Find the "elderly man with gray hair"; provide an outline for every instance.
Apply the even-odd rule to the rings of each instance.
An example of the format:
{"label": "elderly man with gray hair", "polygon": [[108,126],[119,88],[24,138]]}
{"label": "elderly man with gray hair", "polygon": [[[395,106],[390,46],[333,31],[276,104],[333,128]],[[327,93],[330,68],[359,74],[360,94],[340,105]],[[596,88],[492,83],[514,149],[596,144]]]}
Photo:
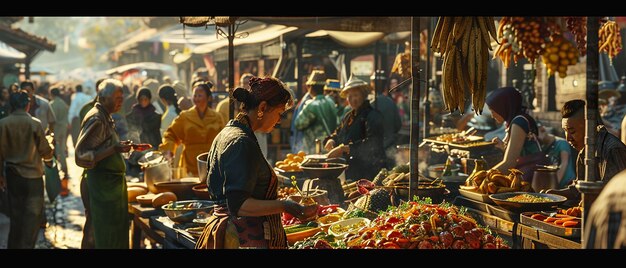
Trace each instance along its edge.
{"label": "elderly man with gray hair", "polygon": [[86,203],[90,205],[86,210],[87,221],[84,234],[87,234],[88,223],[91,223],[93,229],[95,248],[128,248],[129,244],[128,228],[127,195],[127,187],[125,179],[126,166],[121,153],[130,151],[130,145],[124,141],[120,141],[111,115],[120,110],[123,102],[122,83],[114,79],[105,79],[99,86],[97,102],[92,109],[88,112],[83,121],[75,151],[75,160],[77,165],[86,169],[82,179],[86,181],[87,191]]}

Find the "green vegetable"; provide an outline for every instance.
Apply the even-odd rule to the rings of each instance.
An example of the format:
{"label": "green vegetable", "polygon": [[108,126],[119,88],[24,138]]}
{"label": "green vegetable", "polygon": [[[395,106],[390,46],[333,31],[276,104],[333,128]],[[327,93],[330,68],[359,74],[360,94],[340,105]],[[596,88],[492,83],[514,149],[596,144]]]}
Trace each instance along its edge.
{"label": "green vegetable", "polygon": [[313,227],[318,227],[318,223],[314,221],[311,221],[307,223],[306,226]]}
{"label": "green vegetable", "polygon": [[307,230],[316,228],[317,227],[303,226],[305,227],[293,228],[285,229],[285,233],[288,234],[295,233]]}

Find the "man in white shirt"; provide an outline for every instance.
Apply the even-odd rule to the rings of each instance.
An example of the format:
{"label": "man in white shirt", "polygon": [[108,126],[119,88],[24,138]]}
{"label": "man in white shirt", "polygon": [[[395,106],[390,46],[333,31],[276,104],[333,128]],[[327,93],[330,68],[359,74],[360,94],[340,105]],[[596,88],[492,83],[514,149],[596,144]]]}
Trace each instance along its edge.
{"label": "man in white shirt", "polygon": [[71,128],[72,144],[76,144],[78,136],[80,131],[80,127],[81,123],[79,113],[82,107],[86,104],[92,100],[92,97],[84,93],[83,92],[82,84],[81,86],[80,84],[75,87],[75,92],[72,97],[68,113],[68,121],[70,124]]}

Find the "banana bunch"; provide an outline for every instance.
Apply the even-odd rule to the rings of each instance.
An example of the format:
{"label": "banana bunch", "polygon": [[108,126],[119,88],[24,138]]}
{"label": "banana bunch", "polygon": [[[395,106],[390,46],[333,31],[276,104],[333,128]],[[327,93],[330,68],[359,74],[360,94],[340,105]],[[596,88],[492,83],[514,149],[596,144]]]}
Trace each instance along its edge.
{"label": "banana bunch", "polygon": [[569,65],[574,65],[578,63],[578,50],[571,42],[559,34],[553,34],[550,38],[550,42],[546,44],[542,57],[542,61],[546,66],[548,75],[551,76],[557,71],[559,72],[559,77],[564,79],[567,75],[567,70]]}
{"label": "banana bunch", "polygon": [[487,171],[483,170],[472,173],[466,180],[464,189],[469,190],[483,194],[488,194],[508,192],[521,191],[527,192],[531,190],[531,184],[522,180],[522,172],[513,168],[508,170],[511,172],[507,175],[502,174],[498,169],[491,169]]}
{"label": "banana bunch", "polygon": [[576,43],[581,56],[586,56],[586,42],[587,30],[586,26],[587,22],[587,17],[566,17],[566,24],[567,28],[571,31],[574,36],[574,39]]}
{"label": "banana bunch", "polygon": [[622,49],[622,41],[619,27],[618,26],[615,21],[608,21],[603,24],[599,31],[599,44],[601,44],[598,51],[603,51],[607,53],[609,57],[612,65],[612,60]]}
{"label": "banana bunch", "polygon": [[465,91],[469,88],[475,113],[480,114],[484,105],[486,94],[486,87],[489,53],[491,49],[491,38],[496,39],[496,31],[493,17],[439,17],[433,36],[430,49],[441,54],[444,60],[442,69],[442,85],[444,101],[447,109],[452,112],[458,109],[463,115],[465,104]]}

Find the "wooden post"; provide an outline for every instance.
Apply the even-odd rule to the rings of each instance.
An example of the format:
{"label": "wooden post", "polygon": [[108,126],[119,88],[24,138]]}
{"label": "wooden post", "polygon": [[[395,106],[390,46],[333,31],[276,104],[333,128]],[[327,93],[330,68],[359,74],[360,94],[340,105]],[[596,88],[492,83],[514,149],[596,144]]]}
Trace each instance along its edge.
{"label": "wooden post", "polygon": [[[234,46],[233,42],[235,37],[235,22],[228,25],[228,36],[227,36],[229,44],[228,45],[228,59],[229,81],[229,91],[234,89],[234,74],[235,76],[234,67]],[[229,98],[229,118],[232,119],[234,118],[235,103],[232,98]]]}
{"label": "wooden post", "polygon": [[[603,183],[597,180],[596,174],[598,167],[594,157],[596,148],[596,133],[598,109],[598,97],[599,59],[598,43],[599,41],[598,35],[599,29],[599,17],[588,17],[587,22],[587,48],[586,77],[587,81],[586,88],[586,103],[585,116],[586,120],[585,143],[585,181],[579,180],[576,186],[578,190],[582,193],[583,210],[582,231],[584,232],[586,220],[591,206],[599,194],[603,187]],[[585,245],[585,241],[581,241],[581,245]],[[584,240],[584,235],[581,235],[581,239]]]}
{"label": "wooden post", "polygon": [[410,161],[409,165],[410,169],[409,186],[409,190],[408,194],[409,200],[412,200],[415,193],[412,188],[417,189],[418,181],[418,163],[417,154],[418,150],[419,116],[419,93],[420,89],[419,74],[419,48],[420,44],[419,40],[420,28],[420,17],[411,17],[411,68],[412,82],[410,100],[410,108],[411,112],[410,121],[411,126],[410,131]]}

